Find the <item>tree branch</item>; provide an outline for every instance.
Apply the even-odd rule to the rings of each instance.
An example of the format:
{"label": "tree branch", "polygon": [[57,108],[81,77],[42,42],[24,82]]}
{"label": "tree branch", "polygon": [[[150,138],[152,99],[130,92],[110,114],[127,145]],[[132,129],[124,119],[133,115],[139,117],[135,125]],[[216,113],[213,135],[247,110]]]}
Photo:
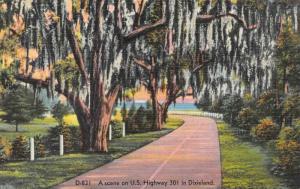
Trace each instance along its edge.
{"label": "tree branch", "polygon": [[117,98],[119,92],[121,88],[121,85],[119,84],[117,85],[109,92],[107,97],[108,101],[108,106],[111,108],[114,104]]}
{"label": "tree branch", "polygon": [[[204,67],[204,64],[203,64],[196,66],[192,71],[192,73],[194,73],[198,71]],[[207,60],[207,62],[208,62],[208,61]]]}
{"label": "tree branch", "polygon": [[46,81],[39,79],[35,79],[30,76],[27,76],[19,74],[15,76],[16,79],[22,82],[26,83],[31,84],[38,87],[47,88],[50,86],[50,80],[46,80]]}
{"label": "tree branch", "polygon": [[143,86],[144,84],[144,86],[147,90],[149,87],[149,83],[146,82],[148,81],[142,80],[140,81]]}
{"label": "tree branch", "polygon": [[60,94],[65,96],[69,102],[73,107],[75,111],[79,112],[79,115],[84,115],[84,119],[86,120],[90,117],[90,113],[89,109],[84,102],[80,99],[79,95],[75,95],[75,94],[66,90],[62,90],[60,86],[61,85],[56,85],[55,90],[57,92]]}
{"label": "tree branch", "polygon": [[156,22],[152,24],[148,24],[143,26],[141,26],[137,28],[128,34],[124,36],[123,37],[124,42],[128,43],[135,39],[139,37],[155,30],[161,27],[166,26],[167,22],[165,18],[162,18]]}
{"label": "tree branch", "polygon": [[252,25],[248,26],[247,26],[246,22],[237,15],[230,13],[226,13],[228,14],[212,15],[200,15],[197,17],[197,21],[199,21],[201,23],[209,23],[213,21],[213,20],[220,19],[224,17],[231,17],[235,19],[238,23],[239,24],[245,29],[248,31],[251,31],[257,28],[257,24]]}
{"label": "tree branch", "polygon": [[144,63],[146,62],[143,60],[139,60],[135,58],[134,59],[134,63],[139,66],[145,70],[149,72],[151,71],[151,66]]}
{"label": "tree branch", "polygon": [[121,36],[122,27],[122,23],[121,8],[121,0],[116,0],[115,3],[115,17],[116,29],[117,33]]}
{"label": "tree branch", "polygon": [[[62,90],[59,84],[55,86],[55,91],[60,94],[65,96],[74,108],[75,107],[80,108],[80,110],[86,115],[84,116],[89,116],[89,110],[88,108],[80,98],[79,96],[69,92],[65,90]],[[30,76],[26,76],[20,74],[15,76],[16,79],[22,82],[34,85],[38,87],[47,88],[50,86],[50,80],[46,80],[46,81],[39,79],[35,79]]]}
{"label": "tree branch", "polygon": [[73,25],[71,21],[67,20],[67,37],[71,48],[74,56],[75,61],[79,69],[85,83],[89,82],[88,81],[88,73],[87,73],[83,57],[82,53],[80,49],[80,47],[77,40],[75,36],[75,31]]}

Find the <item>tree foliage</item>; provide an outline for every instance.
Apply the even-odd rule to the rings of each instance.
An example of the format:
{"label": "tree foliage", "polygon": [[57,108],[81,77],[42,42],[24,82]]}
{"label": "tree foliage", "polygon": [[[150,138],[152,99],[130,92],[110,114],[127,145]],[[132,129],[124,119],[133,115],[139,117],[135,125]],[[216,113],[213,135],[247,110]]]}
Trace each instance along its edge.
{"label": "tree foliage", "polygon": [[243,102],[242,98],[238,95],[237,94],[235,95],[227,95],[224,97],[222,109],[224,116],[224,120],[232,125],[233,125],[237,124],[237,119],[238,115],[241,110],[243,106]]}
{"label": "tree foliage", "polygon": [[55,104],[52,108],[51,112],[53,116],[58,122],[60,126],[64,125],[63,122],[63,120],[64,116],[70,113],[70,107],[67,105],[66,105],[59,101],[59,102]]}
{"label": "tree foliage", "polygon": [[4,96],[1,106],[2,110],[6,113],[3,115],[1,115],[1,119],[9,123],[15,124],[16,126],[16,131],[18,131],[18,125],[20,124],[27,123],[34,119],[35,118],[39,118],[43,117],[43,116],[47,110],[42,101],[38,98],[37,98],[35,103],[34,101],[34,96],[33,92],[29,89],[24,88],[23,86],[20,86],[15,89],[8,91]]}

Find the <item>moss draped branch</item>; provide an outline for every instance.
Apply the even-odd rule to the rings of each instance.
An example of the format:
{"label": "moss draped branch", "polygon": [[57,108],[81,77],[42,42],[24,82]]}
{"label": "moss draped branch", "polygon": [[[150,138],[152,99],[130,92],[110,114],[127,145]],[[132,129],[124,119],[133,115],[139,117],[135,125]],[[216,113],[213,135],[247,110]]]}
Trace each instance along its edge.
{"label": "moss draped branch", "polygon": [[220,19],[226,17],[230,17],[237,21],[238,24],[246,30],[249,31],[251,31],[257,28],[258,26],[258,24],[256,24],[248,26],[246,22],[241,18],[238,15],[230,13],[225,13],[227,14],[211,15],[201,15],[197,16],[197,21],[200,23],[209,23],[217,19]]}

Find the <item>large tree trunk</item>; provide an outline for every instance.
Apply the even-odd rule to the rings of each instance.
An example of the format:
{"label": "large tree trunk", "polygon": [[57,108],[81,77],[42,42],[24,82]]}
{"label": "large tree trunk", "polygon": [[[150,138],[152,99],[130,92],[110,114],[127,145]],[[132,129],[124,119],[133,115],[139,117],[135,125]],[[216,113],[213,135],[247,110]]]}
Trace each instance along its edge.
{"label": "large tree trunk", "polygon": [[78,106],[80,107],[73,106],[75,114],[76,114],[80,129],[81,133],[81,141],[82,145],[81,147],[82,151],[86,152],[88,151],[92,151],[91,147],[90,134],[91,122],[89,117],[87,117],[86,112],[82,109],[83,107]]}
{"label": "large tree trunk", "polygon": [[18,132],[19,131],[18,126],[19,125],[17,121],[16,124],[16,132]]}
{"label": "large tree trunk", "polygon": [[107,152],[108,150],[107,136],[108,130],[109,125],[111,120],[111,116],[112,108],[110,108],[107,104],[103,104],[101,110],[101,114],[98,121],[99,121],[99,123],[98,127],[95,133],[95,135],[93,143],[93,150],[97,152]]}
{"label": "large tree trunk", "polygon": [[162,119],[163,123],[166,123],[168,116],[168,109],[170,105],[170,103],[169,102],[165,102],[162,106]]}
{"label": "large tree trunk", "polygon": [[120,89],[120,85],[115,86],[106,96],[105,94],[103,89],[104,89],[102,84],[100,84],[101,91],[102,91],[99,96],[99,98],[101,98],[99,105],[96,111],[92,111],[96,114],[94,115],[96,116],[92,117],[94,125],[91,129],[92,131],[93,129],[92,143],[91,141],[93,151],[96,152],[108,152],[108,145],[107,138],[108,128],[111,121],[111,116],[113,111],[114,105],[117,99],[118,94]]}
{"label": "large tree trunk", "polygon": [[163,126],[163,113],[161,105],[158,101],[157,94],[155,90],[152,90],[151,93],[152,102],[153,114],[153,127],[152,125],[153,130],[161,130]]}
{"label": "large tree trunk", "polygon": [[96,89],[100,89],[100,93],[92,96],[91,101],[91,108],[88,108],[80,98],[81,97],[75,95],[71,93],[63,92],[60,90],[57,91],[65,95],[72,106],[77,117],[80,127],[81,133],[82,149],[83,151],[106,152],[108,151],[107,141],[107,137],[106,137],[109,125],[114,104],[117,98],[120,87],[120,85],[115,86],[112,90],[105,94],[104,87],[103,83],[97,83]]}
{"label": "large tree trunk", "polygon": [[[287,66],[285,65],[284,64],[285,68],[284,66],[283,81],[283,89],[284,97],[285,99],[288,95],[289,91],[289,84],[287,78]],[[285,113],[282,113],[281,126],[281,128],[284,128],[286,126],[287,116]]]}

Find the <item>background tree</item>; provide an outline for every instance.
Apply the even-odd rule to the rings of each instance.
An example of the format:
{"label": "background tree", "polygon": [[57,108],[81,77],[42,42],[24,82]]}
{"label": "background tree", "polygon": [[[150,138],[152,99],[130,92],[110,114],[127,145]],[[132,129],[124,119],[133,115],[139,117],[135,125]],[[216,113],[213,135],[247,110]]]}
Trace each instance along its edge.
{"label": "background tree", "polygon": [[287,119],[294,119],[290,117],[293,116],[293,110],[295,110],[294,113],[297,114],[296,108],[299,104],[299,96],[296,94],[300,91],[299,86],[300,79],[299,75],[300,69],[300,57],[299,53],[300,47],[300,35],[297,33],[295,33],[289,20],[287,20],[284,24],[280,33],[277,43],[276,56],[277,60],[276,65],[276,79],[275,77],[276,102],[277,109],[281,108],[282,110],[280,115],[280,123],[281,127],[284,127],[288,121]]}
{"label": "background tree", "polygon": [[2,110],[6,113],[3,115],[1,115],[1,119],[9,123],[11,123],[15,124],[16,128],[16,132],[19,132],[19,127],[18,129],[19,124],[27,123],[34,119],[35,118],[41,117],[45,114],[47,110],[44,105],[40,99],[36,99],[38,103],[34,104],[34,102],[33,93],[28,89],[25,88],[21,86],[20,85],[17,89],[8,91],[4,96],[4,98],[2,104]]}
{"label": "background tree", "polygon": [[51,111],[51,113],[55,119],[56,119],[60,126],[63,126],[64,125],[63,120],[64,116],[70,113],[70,108],[66,105],[62,103],[60,101],[54,105]]}

